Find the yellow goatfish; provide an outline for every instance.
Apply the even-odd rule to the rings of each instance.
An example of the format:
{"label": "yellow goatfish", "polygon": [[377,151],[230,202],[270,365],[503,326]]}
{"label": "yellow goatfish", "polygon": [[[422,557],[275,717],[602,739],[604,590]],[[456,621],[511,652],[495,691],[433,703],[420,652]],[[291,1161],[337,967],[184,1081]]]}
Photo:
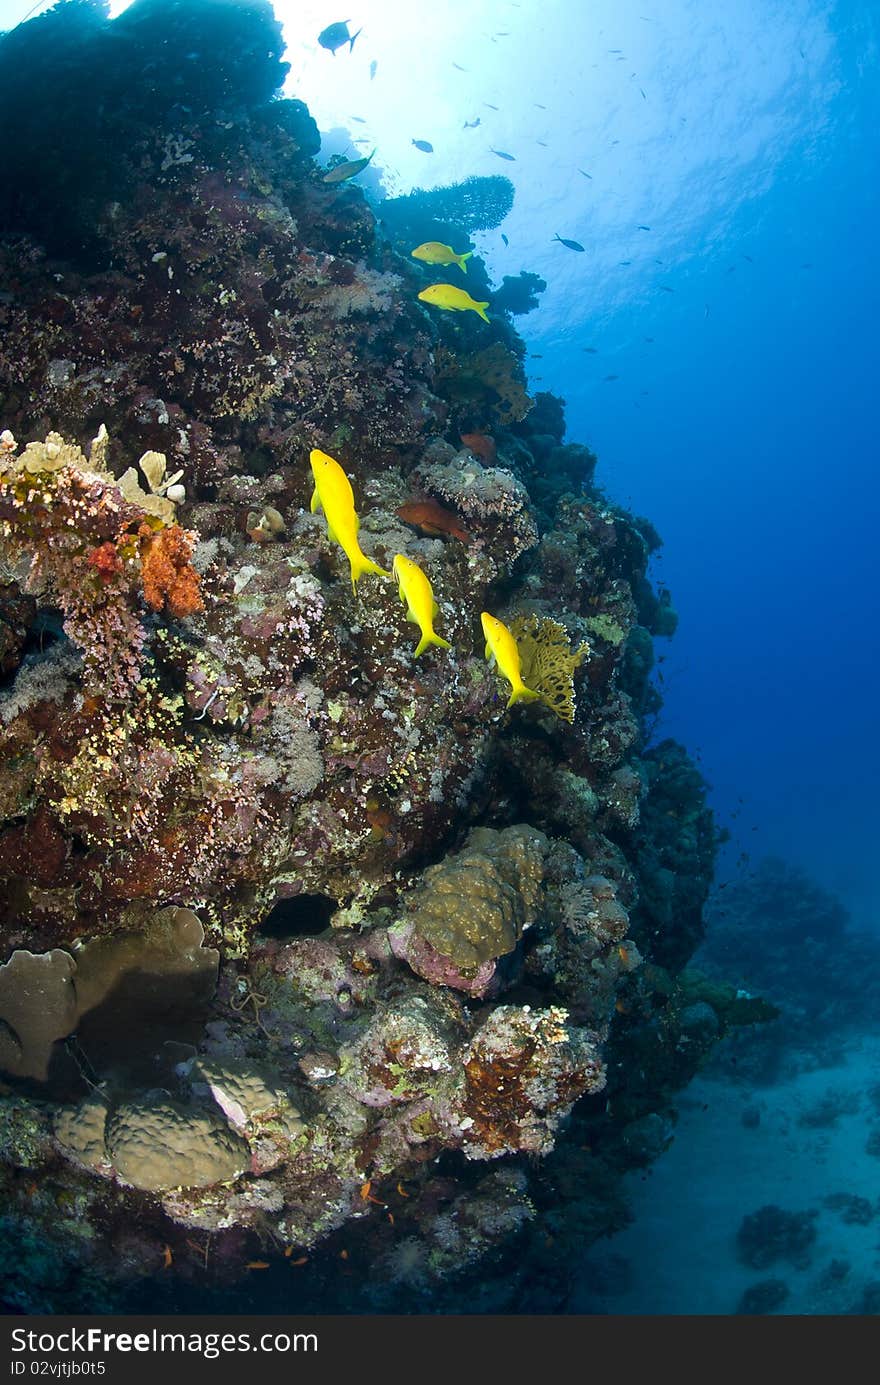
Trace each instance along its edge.
{"label": "yellow goatfish", "polygon": [[454,311],[474,310],[484,321],[489,322],[485,310],[489,305],[489,301],[476,302],[465,290],[449,284],[441,283],[429,286],[417,295],[418,299],[443,309]]}
{"label": "yellow goatfish", "polygon": [[482,628],[486,639],[485,657],[496,664],[501,674],[510,682],[512,691],[507,704],[508,710],[516,701],[532,701],[540,699],[540,694],[526,687],[522,680],[519,650],[515,639],[507,627],[499,620],[486,612],[482,612],[481,617]]}
{"label": "yellow goatfish", "polygon": [[428,264],[445,266],[454,263],[466,274],[466,260],[472,257],[474,252],[465,252],[458,254],[450,246],[434,241],[430,241],[421,244],[410,252],[412,257]]}
{"label": "yellow goatfish", "polygon": [[310,452],[310,462],[315,482],[310,508],[312,513],[321,510],[326,518],[328,537],[340,546],[349,559],[353,590],[356,590],[356,581],[367,572],[391,578],[389,573],[363,554],[358,542],[359,519],[355,510],[353,491],[347,476],[338,462],[326,453],[316,449]]}
{"label": "yellow goatfish", "polygon": [[407,607],[406,618],[420,627],[421,637],[412,657],[418,658],[431,644],[446,649],[452,648],[451,644],[433,631],[433,619],[439,611],[429,579],[417,564],[402,554],[396,554],[393,561],[393,572],[398,581],[400,594]]}

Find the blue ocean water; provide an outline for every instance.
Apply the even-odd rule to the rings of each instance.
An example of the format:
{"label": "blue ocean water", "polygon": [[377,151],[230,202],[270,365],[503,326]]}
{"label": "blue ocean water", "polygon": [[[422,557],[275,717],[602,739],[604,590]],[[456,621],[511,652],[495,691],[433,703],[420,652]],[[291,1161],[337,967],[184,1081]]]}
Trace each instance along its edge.
{"label": "blue ocean water", "polygon": [[[326,135],[322,155],[376,151],[372,196],[439,187],[473,174],[505,173],[517,189],[514,210],[500,227],[473,237],[493,276],[537,272],[548,284],[536,310],[516,320],[528,344],[530,383],[566,398],[569,440],[586,442],[600,456],[596,479],[611,499],[650,519],[664,539],[652,575],[671,591],[680,626],[656,667],[664,704],[654,735],[673,736],[697,754],[720,822],[731,829],[718,878],[746,881],[760,856],[779,856],[837,894],[863,929],[877,928],[876,797],[880,760],[874,732],[878,654],[876,611],[878,288],[876,229],[880,212],[880,14],[870,0],[596,0],[449,1],[429,34],[403,4],[368,0],[348,19],[358,43],[333,55],[317,45],[317,33],[340,16],[325,3],[276,0],[292,68],[286,92],[304,99]],[[718,1275],[718,1298],[696,1301],[693,1280],[675,1267],[711,1253],[680,1236],[677,1248],[657,1210],[694,1185],[696,1160],[735,1146],[742,1125],[702,1119],[713,1092],[701,1089],[686,1107],[673,1162],[662,1165],[664,1196],[645,1199],[621,1256],[644,1264],[666,1246],[671,1287],[633,1291],[625,1307],[588,1285],[570,1306],[586,1311],[729,1311],[741,1286]],[[857,1098],[829,1155],[800,1143],[800,1196],[815,1199],[839,1187],[832,1176],[858,1151],[859,1187],[871,1185]],[[772,1157],[768,1196],[784,1198],[787,1126],[780,1126],[733,1201],[709,1180],[696,1200],[732,1225],[754,1208]],[[792,1122],[820,1106],[825,1078],[790,1074]],[[24,5],[0,0],[0,29],[19,21]],[[830,1159],[833,1167],[810,1184],[805,1162]],[[749,1120],[751,1087],[737,1092]]]}

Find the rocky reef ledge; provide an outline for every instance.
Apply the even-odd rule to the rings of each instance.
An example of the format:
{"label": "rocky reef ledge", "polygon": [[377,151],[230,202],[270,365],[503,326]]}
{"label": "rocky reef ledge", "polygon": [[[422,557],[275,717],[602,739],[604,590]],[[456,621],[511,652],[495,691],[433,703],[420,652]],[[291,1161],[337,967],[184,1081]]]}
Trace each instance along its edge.
{"label": "rocky reef ledge", "polygon": [[[0,85],[16,138],[3,144],[0,218],[0,1114],[3,1204],[0,1268],[6,1304],[30,1311],[96,1311],[144,1307],[559,1310],[576,1253],[627,1218],[620,1177],[653,1159],[671,1139],[675,1096],[726,1028],[762,1018],[761,1005],[684,969],[699,940],[717,840],[702,778],[678,744],[649,745],[660,697],[651,682],[654,638],[673,634],[675,613],[645,576],[657,533],[601,494],[588,448],[565,440],[563,400],[529,395],[513,316],[536,302],[536,275],[493,288],[478,257],[468,264],[468,289],[491,314],[437,312],[417,296],[443,273],[408,254],[427,237],[459,246],[509,206],[503,178],[373,205],[352,179],[326,180],[316,127],[303,103],[277,96],[286,75],[280,29],[265,2],[137,0],[112,24],[98,0],[69,0],[0,39]],[[417,636],[394,583],[370,571],[355,584],[325,516],[311,511],[313,449],[333,455],[351,481],[364,552],[386,572],[401,553],[430,578],[441,646],[414,657]],[[539,699],[507,707],[509,686],[483,655],[482,611],[507,624]]]}

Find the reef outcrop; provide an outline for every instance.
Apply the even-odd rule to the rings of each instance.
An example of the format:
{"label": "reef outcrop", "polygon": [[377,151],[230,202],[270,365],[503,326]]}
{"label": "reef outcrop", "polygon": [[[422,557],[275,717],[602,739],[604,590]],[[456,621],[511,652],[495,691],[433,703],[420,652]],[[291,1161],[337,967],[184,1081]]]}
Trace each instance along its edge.
{"label": "reef outcrop", "polygon": [[[699,937],[717,839],[701,778],[680,746],[648,748],[653,640],[674,629],[674,612],[646,575],[657,534],[593,487],[593,454],[565,438],[562,400],[529,397],[511,293],[487,324],[471,313],[433,314],[416,296],[436,272],[410,259],[409,227],[430,222],[463,235],[506,214],[506,179],[401,200],[384,222],[353,181],[325,182],[314,123],[300,102],[277,96],[287,68],[270,5],[137,0],[111,25],[102,4],[63,4],[0,40],[0,77],[23,136],[0,152],[6,192],[0,222],[0,746],[0,1118],[11,1304],[45,1312],[136,1308],[161,1271],[188,1305],[221,1307],[254,1259],[270,1261],[260,1305],[285,1305],[294,1266],[316,1268],[300,1306],[362,1308],[430,1302],[449,1307],[478,1274],[481,1308],[546,1309],[564,1303],[566,1251],[622,1219],[620,1177],[664,1148],[675,1096],[726,1028],[758,1017],[731,1011],[725,990],[680,978]],[[386,572],[399,551],[429,576],[447,649],[431,648],[418,660],[395,585],[370,571],[353,589],[346,559],[311,502],[310,449],[336,457],[351,482],[363,548]],[[484,657],[479,614],[488,609],[515,630],[545,699],[506,711],[507,690]],[[102,115],[79,123],[69,162],[57,169],[48,154],[82,83],[103,71]],[[27,78],[48,51],[55,76],[30,103]],[[478,257],[468,265],[470,291],[493,299]],[[401,515],[446,514],[440,529]]]}

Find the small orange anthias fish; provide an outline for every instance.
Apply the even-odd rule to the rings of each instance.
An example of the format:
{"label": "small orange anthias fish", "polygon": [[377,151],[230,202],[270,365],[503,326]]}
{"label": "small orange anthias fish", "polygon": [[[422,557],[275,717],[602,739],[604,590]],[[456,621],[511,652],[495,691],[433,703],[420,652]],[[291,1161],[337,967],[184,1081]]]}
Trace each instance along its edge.
{"label": "small orange anthias fish", "polygon": [[497,457],[497,448],[494,440],[490,435],[478,432],[460,434],[460,438],[463,445],[476,455],[488,462],[494,462]]}
{"label": "small orange anthias fish", "polygon": [[455,513],[445,508],[432,499],[419,502],[408,502],[397,508],[396,513],[409,524],[427,534],[433,536],[451,536],[463,543],[470,543],[471,536]]}

